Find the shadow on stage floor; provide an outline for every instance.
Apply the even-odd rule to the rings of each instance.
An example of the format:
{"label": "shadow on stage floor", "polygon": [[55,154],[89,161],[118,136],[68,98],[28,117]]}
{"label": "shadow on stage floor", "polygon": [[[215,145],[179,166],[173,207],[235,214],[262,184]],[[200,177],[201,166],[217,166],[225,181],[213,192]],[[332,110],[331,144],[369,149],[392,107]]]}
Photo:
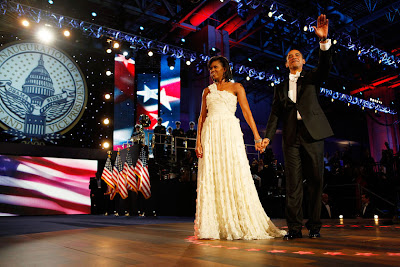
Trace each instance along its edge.
{"label": "shadow on stage floor", "polygon": [[[322,239],[311,239],[307,237],[307,231],[303,229],[303,238],[285,242],[282,238],[262,240],[198,240],[193,237],[193,218],[175,217],[121,217],[94,215],[71,215],[64,216],[0,217],[0,266],[148,266],[294,266],[399,266],[400,258],[400,225],[387,224],[383,221],[365,220],[323,220]],[[285,220],[277,219],[273,222],[282,229],[286,229]]]}

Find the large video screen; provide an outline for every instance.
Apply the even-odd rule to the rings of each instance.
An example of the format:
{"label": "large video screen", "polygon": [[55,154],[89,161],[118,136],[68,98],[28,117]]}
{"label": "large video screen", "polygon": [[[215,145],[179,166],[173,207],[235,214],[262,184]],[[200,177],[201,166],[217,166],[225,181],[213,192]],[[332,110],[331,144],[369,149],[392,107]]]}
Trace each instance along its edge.
{"label": "large video screen", "polygon": [[90,200],[90,192],[89,187],[90,177],[96,176],[97,168],[97,160],[92,160],[72,159],[60,158],[17,156],[8,156],[0,155],[0,216],[37,215],[76,214],[89,214],[91,205]]}
{"label": "large video screen", "polygon": [[174,68],[171,69],[168,63],[168,56],[164,55],[161,58],[161,71],[160,94],[160,115],[163,119],[163,125],[167,127],[171,126],[175,129],[175,122],[180,120],[180,107],[181,87],[180,70],[181,68],[180,63],[180,59],[176,59],[174,63],[175,63]]}
{"label": "large video screen", "polygon": [[134,120],[135,106],[135,62],[132,58],[126,59],[122,54],[117,54],[115,57],[115,76],[114,81],[115,85],[114,90],[114,119],[113,150],[117,150],[118,148],[122,148],[123,144],[129,140],[134,130],[135,118]]}
{"label": "large video screen", "polygon": [[158,98],[159,84],[158,75],[152,74],[137,74],[137,119],[139,119],[139,116],[143,114],[148,115],[151,121],[150,129],[154,128],[157,122],[158,114]]}

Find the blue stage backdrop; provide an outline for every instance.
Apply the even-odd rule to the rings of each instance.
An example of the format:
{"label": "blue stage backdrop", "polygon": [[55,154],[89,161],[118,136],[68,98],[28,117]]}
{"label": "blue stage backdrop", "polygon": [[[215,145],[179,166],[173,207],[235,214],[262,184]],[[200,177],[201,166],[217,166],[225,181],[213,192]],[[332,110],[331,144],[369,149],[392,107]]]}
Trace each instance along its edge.
{"label": "blue stage backdrop", "polygon": [[167,127],[170,126],[174,127],[175,121],[180,120],[180,104],[181,90],[180,67],[180,59],[176,59],[175,62],[174,68],[175,69],[171,70],[167,60],[168,56],[164,55],[161,58],[161,72],[160,95],[160,115],[163,119],[163,125]]}
{"label": "blue stage backdrop", "polygon": [[114,90],[114,118],[113,149],[116,150],[129,140],[134,130],[135,118],[134,120],[135,107],[134,103],[135,91],[135,62],[132,58],[127,60],[124,55],[115,55],[115,70],[114,81],[115,85]]}

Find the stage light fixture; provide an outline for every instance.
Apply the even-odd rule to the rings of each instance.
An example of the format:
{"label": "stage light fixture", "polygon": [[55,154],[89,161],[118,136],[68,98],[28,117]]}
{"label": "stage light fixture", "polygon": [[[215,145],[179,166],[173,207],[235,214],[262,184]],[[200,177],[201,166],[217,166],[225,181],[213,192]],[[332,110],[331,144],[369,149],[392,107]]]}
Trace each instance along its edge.
{"label": "stage light fixture", "polygon": [[112,54],[112,49],[111,48],[107,48],[106,51],[106,53],[110,54],[111,52]]}
{"label": "stage light fixture", "polygon": [[47,43],[48,43],[52,42],[54,38],[54,34],[53,33],[48,27],[43,27],[38,31],[37,35],[40,41]]}
{"label": "stage light fixture", "polygon": [[124,51],[122,54],[126,57],[129,55],[128,51]]}
{"label": "stage light fixture", "polygon": [[121,46],[120,45],[118,42],[114,42],[113,44],[113,48],[116,49],[117,49]]}
{"label": "stage light fixture", "polygon": [[306,31],[304,32],[308,31],[308,26],[304,26],[303,29],[303,31]]}
{"label": "stage light fixture", "polygon": [[110,120],[107,118],[106,117],[103,121],[104,124],[107,125],[110,123]]}
{"label": "stage light fixture", "polygon": [[190,60],[186,60],[186,65],[189,65],[187,66],[191,65],[191,61]]}
{"label": "stage light fixture", "polygon": [[379,216],[378,215],[374,215],[374,219],[379,219]]}
{"label": "stage light fixture", "polygon": [[382,60],[378,60],[380,61],[377,63],[381,64],[382,62]]}
{"label": "stage light fixture", "polygon": [[110,147],[110,146],[109,142],[106,141],[102,143],[104,144],[102,145],[104,149],[105,148],[106,149]]}
{"label": "stage light fixture", "polygon": [[111,98],[111,95],[107,93],[107,94],[104,95],[104,97],[107,101],[108,100]]}
{"label": "stage light fixture", "polygon": [[69,37],[71,34],[69,30],[64,30],[63,32],[64,36]]}
{"label": "stage light fixture", "polygon": [[170,55],[167,59],[167,63],[171,71],[172,70],[173,70],[175,66],[175,58],[171,56]]}
{"label": "stage light fixture", "polygon": [[151,50],[149,51],[148,52],[148,56],[152,57],[154,54]]}
{"label": "stage light fixture", "polygon": [[276,66],[276,70],[280,71],[278,70],[280,70],[280,67],[278,66]]}
{"label": "stage light fixture", "polygon": [[268,17],[272,18],[273,14],[273,12],[271,11],[269,12],[268,13]]}
{"label": "stage light fixture", "polygon": [[223,1],[225,0],[220,0],[221,3],[225,2]]}
{"label": "stage light fixture", "polygon": [[248,76],[246,78],[247,81],[250,81],[251,78]]}
{"label": "stage light fixture", "polygon": [[358,52],[358,55],[360,55],[362,51],[360,49]]}
{"label": "stage light fixture", "polygon": [[186,42],[185,38],[181,38],[181,42],[184,43]]}
{"label": "stage light fixture", "polygon": [[138,28],[142,31],[145,29],[143,28],[145,27],[141,26]]}
{"label": "stage light fixture", "polygon": [[52,0],[48,0],[49,5],[50,4],[54,4],[54,1]]}
{"label": "stage light fixture", "polygon": [[271,84],[271,88],[272,87],[275,85],[274,82],[271,82],[270,86]]}
{"label": "stage light fixture", "polygon": [[249,60],[247,61],[252,62],[252,59],[250,58],[247,59]]}
{"label": "stage light fixture", "polygon": [[343,86],[343,90],[347,89],[345,88],[347,87]]}
{"label": "stage light fixture", "polygon": [[337,44],[337,40],[335,38],[333,41],[334,46],[335,45]]}
{"label": "stage light fixture", "polygon": [[221,50],[219,48],[213,47],[210,49],[210,55],[212,56],[216,56]]}
{"label": "stage light fixture", "polygon": [[94,18],[95,16],[96,18],[97,14],[96,12],[92,12],[91,14]]}
{"label": "stage light fixture", "polygon": [[343,219],[343,215],[339,215],[339,218],[342,219]]}
{"label": "stage light fixture", "polygon": [[23,21],[21,22],[24,27],[28,27],[30,24],[28,20],[24,19],[25,20],[21,20]]}
{"label": "stage light fixture", "polygon": [[111,76],[112,72],[108,70],[107,69],[106,74],[107,76]]}

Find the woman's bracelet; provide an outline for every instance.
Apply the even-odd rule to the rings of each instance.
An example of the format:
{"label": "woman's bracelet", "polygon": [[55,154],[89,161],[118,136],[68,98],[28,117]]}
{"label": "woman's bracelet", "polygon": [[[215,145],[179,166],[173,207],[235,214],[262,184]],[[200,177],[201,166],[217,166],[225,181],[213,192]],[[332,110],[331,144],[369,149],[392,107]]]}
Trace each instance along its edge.
{"label": "woman's bracelet", "polygon": [[255,144],[260,143],[262,142],[262,138],[256,140],[255,138],[254,140]]}

